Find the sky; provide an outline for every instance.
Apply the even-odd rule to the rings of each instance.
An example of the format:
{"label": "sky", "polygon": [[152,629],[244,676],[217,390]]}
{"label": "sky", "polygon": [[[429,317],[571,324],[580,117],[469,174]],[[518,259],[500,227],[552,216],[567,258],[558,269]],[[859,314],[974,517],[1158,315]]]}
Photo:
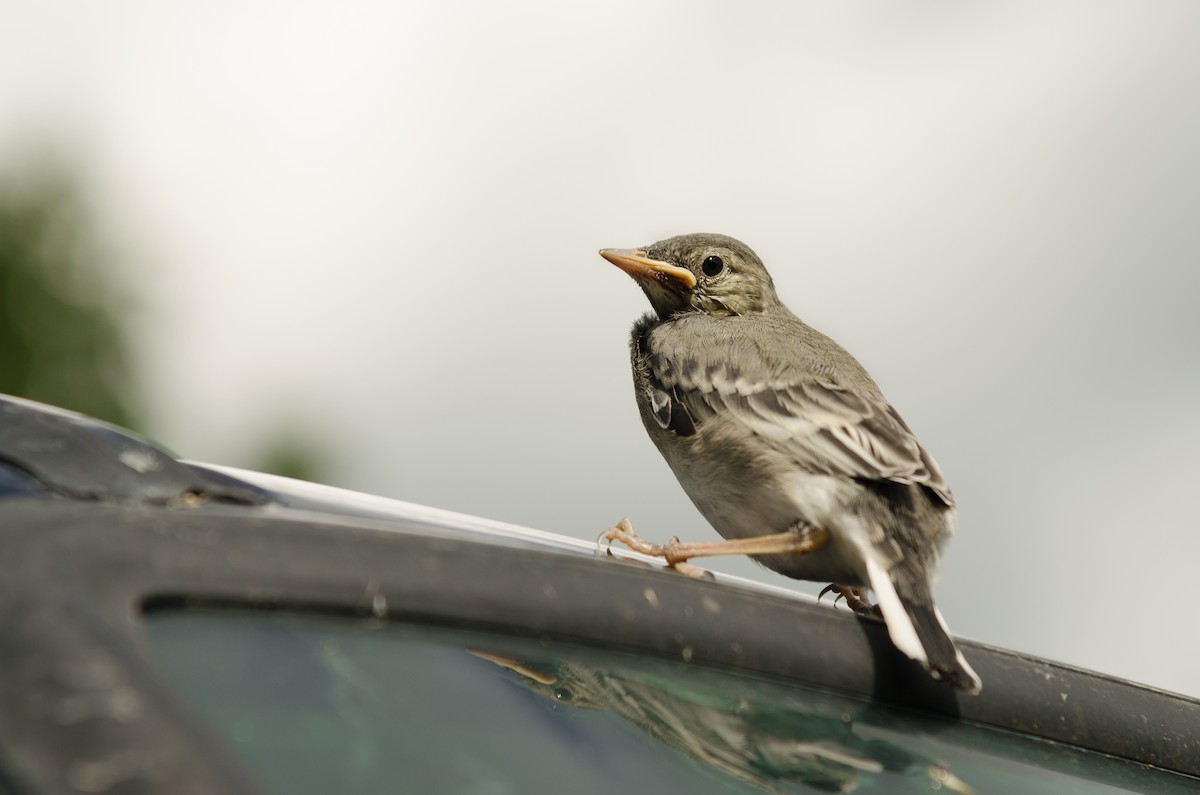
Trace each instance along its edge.
{"label": "sky", "polygon": [[[1191,2],[748,2],[158,3],[0,2],[0,169],[50,153],[77,168],[99,226],[141,308],[130,318],[153,437],[192,460],[252,465],[266,438],[295,437],[325,449],[328,480],[337,485],[590,539],[625,515],[646,538],[715,539],[640,428],[626,359],[629,327],[649,307],[634,283],[595,254],[602,247],[633,247],[692,230],[733,234],[760,253],[792,311],[842,343],[864,363],[943,469],[959,503],[960,529],[945,557],[936,596],[952,630],[963,636],[1200,697],[1200,644],[1191,607],[1200,602],[1198,519],[1200,224],[1200,7]],[[744,560],[712,561],[713,568],[815,592]]]}

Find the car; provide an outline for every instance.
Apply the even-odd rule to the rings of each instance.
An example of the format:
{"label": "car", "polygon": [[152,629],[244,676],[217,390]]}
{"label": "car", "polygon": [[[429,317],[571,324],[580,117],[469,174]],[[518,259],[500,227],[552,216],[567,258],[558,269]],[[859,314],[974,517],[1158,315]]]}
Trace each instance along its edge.
{"label": "car", "polygon": [[972,641],[958,641],[985,684],[977,697],[952,691],[894,650],[882,623],[780,588],[724,576],[685,578],[649,558],[531,529],[261,473],[181,460],[154,443],[98,420],[17,398],[2,397],[0,412],[0,794],[63,793],[594,793],[929,792],[1200,792],[1200,701]]}

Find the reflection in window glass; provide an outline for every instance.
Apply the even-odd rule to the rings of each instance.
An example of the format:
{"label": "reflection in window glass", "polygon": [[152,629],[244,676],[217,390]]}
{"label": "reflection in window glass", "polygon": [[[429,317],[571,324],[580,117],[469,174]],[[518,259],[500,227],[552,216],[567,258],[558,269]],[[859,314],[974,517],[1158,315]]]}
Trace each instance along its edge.
{"label": "reflection in window glass", "polygon": [[264,787],[274,793],[575,793],[652,792],[656,793],[955,792],[1090,793],[1187,791],[1175,777],[1157,776],[1148,769],[1026,738],[945,722],[805,688],[663,660],[483,634],[371,622],[250,613],[178,611],[148,613],[145,629],[154,656],[169,678],[242,758]]}

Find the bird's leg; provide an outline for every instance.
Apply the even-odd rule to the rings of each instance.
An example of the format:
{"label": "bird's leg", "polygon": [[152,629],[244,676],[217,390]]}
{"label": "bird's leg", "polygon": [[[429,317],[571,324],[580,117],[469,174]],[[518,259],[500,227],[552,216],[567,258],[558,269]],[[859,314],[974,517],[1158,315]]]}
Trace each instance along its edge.
{"label": "bird's leg", "polygon": [[675,541],[664,546],[662,555],[670,565],[693,558],[741,554],[746,555],[806,554],[821,548],[829,539],[828,531],[811,525],[803,524],[782,533],[748,538],[708,542],[682,543]]}
{"label": "bird's leg", "polygon": [[657,544],[645,541],[636,535],[628,519],[623,519],[603,537],[609,541],[618,541],[643,554],[664,558],[668,566],[677,569],[691,558],[739,554],[750,555],[805,554],[821,548],[829,539],[829,531],[803,522],[782,533],[748,538],[709,542],[680,543],[676,538],[665,544]]}
{"label": "bird's leg", "polygon": [[833,592],[837,594],[834,604],[836,605],[838,600],[844,598],[848,607],[858,614],[879,616],[880,612],[877,606],[870,604],[866,588],[853,587],[836,584],[829,584],[818,595],[818,602],[826,593]]}

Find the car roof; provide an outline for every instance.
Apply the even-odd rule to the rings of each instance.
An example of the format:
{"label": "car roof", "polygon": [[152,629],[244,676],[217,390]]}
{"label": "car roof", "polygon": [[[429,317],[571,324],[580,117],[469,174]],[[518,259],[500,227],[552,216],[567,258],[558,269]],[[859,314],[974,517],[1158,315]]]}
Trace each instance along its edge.
{"label": "car roof", "polygon": [[[24,775],[48,775],[73,754],[118,743],[158,750],[178,761],[173,792],[257,791],[236,773],[238,766],[190,765],[197,748],[228,758],[148,660],[138,621],[143,612],[192,606],[292,610],[471,628],[621,650],[796,682],[961,722],[1019,732],[1187,776],[1200,776],[1200,701],[1135,683],[966,640],[961,645],[986,684],[980,696],[967,696],[942,686],[892,648],[882,623],[823,606],[794,592],[723,575],[712,582],[683,577],[631,552],[611,555],[590,542],[457,513],[264,474],[180,460],[156,444],[99,421],[21,400],[0,397],[0,609],[6,617],[0,639],[0,667],[7,671],[49,671],[44,677],[0,677],[0,785],[6,760],[17,758]],[[73,665],[107,672],[105,682],[143,682],[145,707],[136,723],[110,717],[63,728],[37,705],[89,693],[95,682],[71,672]]]}

